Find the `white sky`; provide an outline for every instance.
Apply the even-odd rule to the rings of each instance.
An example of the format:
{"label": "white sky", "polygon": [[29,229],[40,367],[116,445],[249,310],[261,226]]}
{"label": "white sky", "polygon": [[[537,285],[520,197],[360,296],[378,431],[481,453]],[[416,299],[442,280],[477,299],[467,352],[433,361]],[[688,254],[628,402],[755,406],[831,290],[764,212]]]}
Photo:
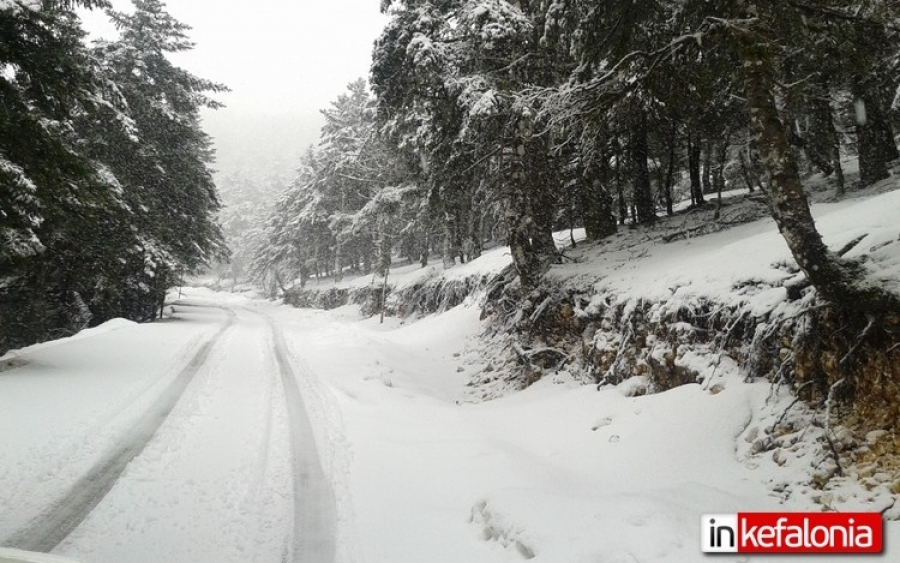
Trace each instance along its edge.
{"label": "white sky", "polygon": [[[168,11],[179,20],[192,26],[191,38],[197,45],[193,51],[173,57],[173,61],[196,75],[229,85],[233,92],[219,96],[227,108],[205,114],[205,129],[216,138],[219,170],[226,171],[240,167],[259,169],[272,165],[284,170],[294,168],[298,157],[310,143],[315,142],[322,122],[319,113],[356,78],[368,76],[372,45],[386,21],[379,13],[380,0],[167,0]],[[116,33],[100,11],[83,15],[86,27],[96,35],[113,38]],[[131,11],[131,3],[127,0],[112,0],[118,10]]]}

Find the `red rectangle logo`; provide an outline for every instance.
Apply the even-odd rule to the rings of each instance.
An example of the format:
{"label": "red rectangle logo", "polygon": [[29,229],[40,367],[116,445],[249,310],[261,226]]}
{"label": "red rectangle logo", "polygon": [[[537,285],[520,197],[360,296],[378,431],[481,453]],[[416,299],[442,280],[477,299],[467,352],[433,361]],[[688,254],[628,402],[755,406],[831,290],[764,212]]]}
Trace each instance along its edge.
{"label": "red rectangle logo", "polygon": [[709,553],[848,554],[877,554],[883,552],[883,521],[880,513],[830,513],[749,513],[705,515],[701,518],[701,530],[702,552]]}

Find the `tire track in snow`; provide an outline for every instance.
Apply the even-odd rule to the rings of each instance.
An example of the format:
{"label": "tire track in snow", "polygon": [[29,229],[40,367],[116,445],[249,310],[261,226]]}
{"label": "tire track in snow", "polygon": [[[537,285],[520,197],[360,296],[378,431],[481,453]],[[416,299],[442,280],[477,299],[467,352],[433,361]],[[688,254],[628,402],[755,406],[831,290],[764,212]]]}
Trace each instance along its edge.
{"label": "tire track in snow", "polygon": [[213,347],[234,323],[235,313],[227,308],[218,307],[227,313],[228,318],[221,328],[199,348],[189,362],[138,420],[134,426],[112,451],[101,459],[73,485],[68,495],[22,529],[3,542],[4,546],[16,549],[48,553],[61,543],[96,507],[113,487],[130,462],[141,453],[178,402],[189,384],[206,361]]}
{"label": "tire track in snow", "polygon": [[325,474],[316,446],[315,436],[297,380],[297,376],[288,359],[287,347],[282,332],[271,318],[265,314],[254,311],[266,320],[272,333],[274,354],[281,376],[288,416],[292,464],[294,507],[294,521],[292,536],[288,539],[282,559],[283,563],[333,563],[335,559],[337,510],[335,497],[328,479]]}
{"label": "tire track in snow", "polygon": [[[0,499],[0,538],[8,537],[19,530],[23,522],[32,522],[67,493],[69,483],[74,482],[89,470],[97,458],[113,450],[121,439],[122,433],[132,426],[141,415],[168,386],[173,374],[178,373],[210,336],[208,328],[186,339],[183,344],[170,347],[166,358],[156,362],[160,369],[157,375],[137,384],[120,396],[124,400],[112,400],[101,410],[87,418],[71,421],[72,426],[43,440],[37,434],[31,438],[32,448],[23,459],[7,457],[8,460],[16,459],[20,467],[32,462],[30,473],[17,472],[12,463],[0,470],[0,486],[4,487],[4,493]],[[3,520],[2,515],[18,513],[26,515],[15,522]],[[35,488],[34,483],[59,482],[59,486]],[[33,466],[34,459],[43,459],[39,465]],[[52,341],[47,348],[55,346]]]}

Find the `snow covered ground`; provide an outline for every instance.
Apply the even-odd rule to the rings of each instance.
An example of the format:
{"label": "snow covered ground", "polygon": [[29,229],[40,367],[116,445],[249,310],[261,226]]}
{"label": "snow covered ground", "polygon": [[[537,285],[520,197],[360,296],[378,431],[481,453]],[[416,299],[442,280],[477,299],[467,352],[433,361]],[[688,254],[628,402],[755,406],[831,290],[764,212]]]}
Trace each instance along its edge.
{"label": "snow covered ground", "polygon": [[[501,563],[525,559],[558,563],[700,562],[700,514],[759,510],[822,510],[822,492],[777,485],[802,482],[813,471],[802,451],[785,464],[752,451],[753,439],[788,399],[764,382],[746,384],[736,371],[722,370],[714,386],[689,385],[656,395],[634,396],[641,377],[599,391],[564,373],[545,378],[528,389],[490,402],[470,403],[466,385],[486,364],[478,354],[481,326],[479,305],[472,300],[450,311],[413,322],[362,320],[352,306],[328,312],[295,309],[238,295],[191,288],[170,319],[146,326],[117,321],[70,338],[0,357],[0,545],[42,531],[48,516],[80,478],[111,456],[205,346],[207,350],[164,420],[75,528],[52,552],[88,563],[285,561],[327,535],[337,544],[311,548],[341,563],[449,562]],[[771,222],[763,221],[726,232],[639,251],[623,243],[608,252],[588,246],[584,261],[561,268],[559,274],[576,274],[602,291],[658,292],[662,299],[710,294],[727,297],[746,275],[772,284],[791,274],[777,265],[787,258]],[[866,230],[872,240],[860,246],[875,274],[897,280],[900,191],[818,208],[829,243],[840,245]],[[848,482],[823,503],[843,510],[884,510],[893,499]],[[505,249],[498,249],[452,273],[495,271],[509,262]],[[296,382],[310,425],[298,435],[291,413],[290,382]],[[900,525],[886,525],[888,559],[900,556]],[[292,443],[302,442],[315,463],[292,465]],[[324,481],[310,490],[297,486],[318,467]],[[777,307],[776,295],[749,296],[756,307]],[[720,561],[780,561],[776,558],[716,556]],[[329,518],[328,499],[333,499],[334,528],[315,521]],[[425,274],[410,267],[409,279]]]}
{"label": "snow covered ground", "polygon": [[[413,324],[385,329],[370,321],[359,323],[349,309],[335,313],[280,312],[300,354],[327,384],[342,416],[350,460],[342,487],[353,510],[347,521],[362,548],[362,561],[502,562],[529,559],[551,562],[601,562],[699,561],[699,516],[705,513],[822,509],[805,494],[786,500],[771,490],[772,482],[788,479],[792,471],[752,460],[745,432],[772,392],[767,383],[744,384],[737,378],[716,395],[694,384],[657,395],[631,397],[628,385],[599,391],[562,378],[548,378],[523,392],[482,404],[461,403],[466,372],[480,366],[467,352],[463,337],[477,333],[479,309],[470,305]],[[900,538],[900,526],[889,524],[888,554]],[[881,510],[885,505],[860,499],[854,509]]]}
{"label": "snow covered ground", "polygon": [[[351,459],[342,489],[350,498],[352,524],[365,561],[514,561],[522,558],[556,562],[595,561],[599,562],[699,561],[699,514],[739,511],[822,510],[823,504],[837,510],[882,511],[898,499],[895,494],[868,490],[849,480],[824,493],[807,485],[818,460],[810,447],[788,460],[753,452],[752,443],[784,408],[790,396],[764,382],[746,384],[738,370],[721,368],[714,385],[689,385],[659,395],[633,396],[641,377],[599,392],[564,375],[547,378],[525,391],[486,403],[468,404],[465,384],[485,365],[475,352],[480,327],[478,306],[471,302],[445,314],[386,328],[372,320],[360,322],[352,307],[333,312],[281,311],[296,351],[328,385],[342,417]],[[598,296],[618,295],[623,299],[655,298],[664,301],[712,298],[745,306],[757,315],[786,306],[784,289],[776,286],[795,274],[785,267],[790,255],[771,221],[764,220],[716,234],[662,246],[646,232],[624,233],[620,239],[572,253],[578,261],[554,269],[554,278],[593,287]],[[865,233],[867,237],[849,256],[865,257],[872,273],[890,284],[899,279],[900,191],[815,207],[828,243],[837,248]],[[507,249],[499,248],[449,274],[497,271],[510,262]],[[900,542],[900,525],[887,524],[887,554]],[[409,272],[392,273],[401,287],[424,273],[411,267]],[[709,358],[697,368],[713,370]],[[737,290],[751,280],[755,289]]]}
{"label": "snow covered ground", "polygon": [[[288,382],[278,364],[277,330],[267,318],[237,305],[225,295],[174,304],[174,315],[164,322],[147,325],[114,323],[75,338],[25,350],[4,359],[15,366],[0,375],[0,545],[68,555],[86,563],[119,562],[275,561],[313,559],[317,552],[334,552],[334,522],[313,498],[306,498],[298,511],[295,490],[301,489],[313,497],[331,494],[310,440],[296,462],[292,462],[292,442],[304,424],[293,416]],[[312,525],[303,518],[306,505],[320,509]],[[159,410],[169,394],[175,403]]]}

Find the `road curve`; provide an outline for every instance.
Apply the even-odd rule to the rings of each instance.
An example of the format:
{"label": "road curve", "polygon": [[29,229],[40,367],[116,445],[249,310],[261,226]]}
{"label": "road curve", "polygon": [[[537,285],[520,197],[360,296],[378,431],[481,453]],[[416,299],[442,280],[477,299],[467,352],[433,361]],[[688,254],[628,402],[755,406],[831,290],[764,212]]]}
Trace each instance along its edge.
{"label": "road curve", "polygon": [[113,487],[129,463],[142,452],[178,402],[189,384],[205,362],[212,348],[234,322],[235,312],[222,307],[229,317],[219,330],[200,347],[188,363],[116,446],[75,483],[68,494],[58,502],[2,543],[8,548],[48,553],[61,543],[94,509]]}

